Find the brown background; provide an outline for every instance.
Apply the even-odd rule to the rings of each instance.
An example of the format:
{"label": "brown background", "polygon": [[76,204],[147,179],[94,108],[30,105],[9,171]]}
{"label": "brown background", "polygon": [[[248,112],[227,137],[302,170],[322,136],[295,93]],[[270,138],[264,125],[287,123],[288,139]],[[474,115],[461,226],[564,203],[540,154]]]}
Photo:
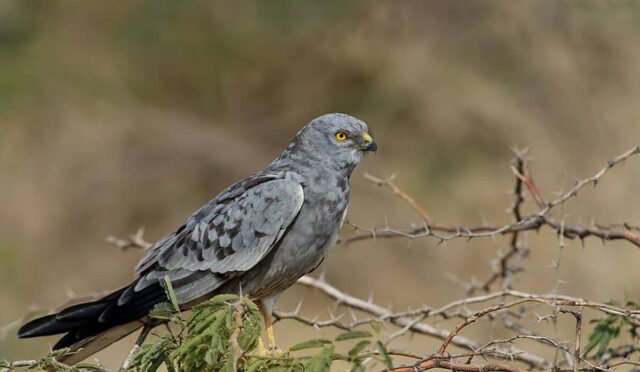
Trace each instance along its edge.
{"label": "brown background", "polygon": [[[594,173],[610,158],[638,143],[640,132],[640,4],[632,1],[275,1],[267,2],[165,1],[50,1],[2,0],[0,7],[0,326],[18,320],[33,304],[46,310],[66,301],[68,294],[84,295],[114,289],[129,282],[140,251],[121,252],[104,242],[107,235],[126,236],[144,225],[147,239],[156,239],[180,225],[191,212],[234,181],[266,165],[305,122],[324,112],[348,112],[370,123],[381,149],[354,173],[349,219],[358,225],[404,227],[419,219],[407,206],[362,178],[364,172],[382,176],[397,174],[396,182],[417,199],[437,221],[455,224],[508,223],[513,179],[508,167],[512,147],[530,147],[537,184],[549,200],[558,190]],[[438,244],[433,240],[370,241],[336,249],[322,268],[328,281],[346,291],[398,309],[425,304],[437,306],[464,295],[464,289],[449,278],[484,280],[491,271],[489,260],[509,243],[501,238]],[[562,293],[602,300],[640,297],[637,281],[640,253],[632,245],[587,240],[584,246],[572,241],[562,255],[559,273]],[[569,222],[640,222],[640,163],[633,159],[563,209]],[[527,234],[532,250],[526,269],[515,282],[519,289],[544,293],[554,289],[558,275],[550,265],[558,256],[558,243],[553,231]],[[14,328],[6,327],[0,341],[0,358],[34,358],[46,353],[54,338],[17,341]],[[279,309],[291,309],[303,297],[303,314],[327,316],[329,303],[320,293],[294,288],[279,302]],[[284,321],[275,327],[281,348],[319,333]],[[108,367],[118,366],[130,346],[131,339],[97,355]],[[407,336],[396,344],[426,355],[434,351],[434,340]],[[484,340],[501,333],[483,322],[466,333]],[[531,327],[562,337],[562,331],[545,324]]]}

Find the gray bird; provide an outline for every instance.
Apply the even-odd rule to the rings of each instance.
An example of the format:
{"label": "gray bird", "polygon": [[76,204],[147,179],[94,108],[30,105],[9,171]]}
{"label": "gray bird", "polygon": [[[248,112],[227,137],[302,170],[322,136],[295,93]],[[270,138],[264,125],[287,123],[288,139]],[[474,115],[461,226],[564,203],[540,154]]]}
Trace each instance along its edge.
{"label": "gray bird", "polygon": [[302,128],[281,155],[264,169],[232,185],[195,212],[182,226],[153,245],[136,265],[134,282],[97,301],[72,306],[57,313],[33,320],[19,329],[18,336],[22,338],[59,334],[65,334],[54,346],[54,350],[66,347],[80,351],[64,358],[64,363],[75,364],[145,325],[147,313],[158,303],[167,300],[159,280],[167,275],[170,279],[180,306],[187,309],[199,302],[221,293],[243,293],[257,302],[263,314],[270,346],[274,347],[271,316],[277,297],[301,277],[318,267],[334,244],[345,217],[349,200],[349,179],[354,169],[363,159],[366,152],[377,151],[377,146],[364,122],[346,114],[333,113],[318,117]]}

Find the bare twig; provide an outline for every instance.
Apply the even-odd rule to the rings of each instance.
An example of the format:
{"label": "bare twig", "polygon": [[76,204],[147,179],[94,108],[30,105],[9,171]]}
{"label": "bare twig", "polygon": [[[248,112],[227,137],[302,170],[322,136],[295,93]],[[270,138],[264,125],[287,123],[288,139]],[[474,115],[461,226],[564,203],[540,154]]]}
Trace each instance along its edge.
{"label": "bare twig", "polygon": [[[357,228],[357,232],[350,236],[340,239],[339,244],[349,244],[363,240],[382,238],[395,238],[402,237],[410,239],[416,239],[424,237],[432,237],[442,241],[460,238],[471,239],[475,238],[490,237],[524,231],[535,231],[544,226],[550,227],[560,233],[560,225],[548,215],[551,210],[577,195],[582,188],[589,184],[597,185],[600,180],[607,172],[627,159],[640,153],[640,144],[622,154],[608,161],[606,165],[594,175],[586,179],[577,181],[574,187],[554,200],[545,204],[543,208],[512,223],[503,225],[478,225],[469,227],[440,224],[432,221],[424,226],[415,227],[406,229],[395,229],[388,227],[380,229],[369,229]],[[570,239],[592,237],[597,237],[603,240],[625,240],[640,247],[640,235],[626,228],[622,231],[615,231],[611,229],[602,229],[596,225],[588,226],[565,224],[562,232],[563,236]],[[522,178],[535,199],[543,200],[530,177],[530,171],[516,172]],[[404,197],[405,193],[394,184],[394,194],[398,195],[410,204],[414,209],[419,210]],[[378,178],[370,176],[367,178],[372,179],[389,186],[386,182]],[[525,178],[525,173],[529,178]]]}
{"label": "bare twig", "polygon": [[30,370],[39,368],[42,369],[56,371],[70,371],[72,370],[80,372],[111,372],[107,369],[97,365],[74,369],[68,365],[58,361],[53,358],[48,358],[44,364],[42,360],[20,360],[8,362],[4,362],[0,364],[0,372],[10,372],[19,369],[25,369]]}
{"label": "bare twig", "polygon": [[458,363],[451,361],[449,357],[435,355],[413,366],[408,366],[395,368],[391,371],[398,372],[419,372],[434,369],[443,369],[452,371],[463,372],[519,372],[524,370],[517,368],[502,364],[491,363],[480,366],[475,365]]}
{"label": "bare twig", "polygon": [[391,190],[393,194],[397,196],[404,201],[415,210],[425,224],[428,226],[432,225],[431,219],[424,209],[410,196],[398,187],[394,183],[392,178],[388,178],[384,179],[373,176],[369,174],[365,174],[364,178],[379,186],[385,186]]}
{"label": "bare twig", "polygon": [[128,354],[126,358],[119,369],[119,372],[125,372],[128,370],[133,359],[136,354],[140,349],[144,343],[150,332],[157,324],[149,323],[145,323],[133,347]]}
{"label": "bare twig", "polygon": [[457,325],[445,338],[442,344],[438,350],[438,354],[442,355],[445,353],[448,346],[453,340],[462,330],[464,328],[473,323],[479,319],[490,313],[510,308],[524,303],[530,301],[527,299],[521,299],[508,303],[504,303],[488,307],[478,312],[472,316]]}
{"label": "bare twig", "polygon": [[[385,308],[376,304],[349,295],[341,291],[322,280],[316,279],[309,276],[305,276],[298,280],[298,284],[319,289],[327,295],[342,304],[375,316],[379,319],[403,327],[412,322],[412,319],[407,317],[394,317],[392,312]],[[495,355],[509,355],[515,360],[520,361],[532,367],[543,369],[548,367],[547,362],[542,358],[534,354],[515,348],[511,350],[497,350],[492,353]],[[451,332],[423,323],[412,324],[411,329],[412,332],[434,337],[444,340]],[[450,342],[457,346],[470,350],[475,350],[481,347],[480,344],[464,337],[457,337]]]}
{"label": "bare twig", "polygon": [[582,307],[577,311],[572,313],[576,320],[576,326],[574,348],[574,355],[573,353],[574,361],[574,371],[578,371],[580,363],[581,357],[581,347],[582,325]]}
{"label": "bare twig", "polygon": [[144,239],[144,228],[139,228],[137,232],[133,234],[127,239],[118,238],[113,236],[108,236],[106,239],[109,243],[116,246],[123,250],[132,249],[146,249],[150,248],[153,244],[149,242]]}
{"label": "bare twig", "polygon": [[635,147],[609,160],[605,166],[592,176],[586,179],[576,181],[574,187],[556,199],[548,203],[537,215],[541,216],[545,215],[553,208],[564,203],[571,198],[577,196],[579,191],[587,185],[591,184],[596,187],[602,177],[613,168],[627,159],[633,156],[640,154],[640,145],[636,145]]}

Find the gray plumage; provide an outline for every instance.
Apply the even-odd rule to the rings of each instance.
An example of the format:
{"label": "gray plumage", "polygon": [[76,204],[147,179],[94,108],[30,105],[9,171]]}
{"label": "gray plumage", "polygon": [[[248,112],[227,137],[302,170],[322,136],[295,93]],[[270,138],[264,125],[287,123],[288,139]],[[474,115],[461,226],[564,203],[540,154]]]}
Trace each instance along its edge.
{"label": "gray plumage", "polygon": [[[92,343],[104,347],[104,339],[99,342],[101,334],[114,333],[113,328],[122,325],[123,335],[109,337],[111,343],[132,331],[131,322],[143,317],[163,297],[158,295],[159,279],[169,275],[179,303],[185,308],[219,293],[243,293],[260,302],[271,312],[277,297],[300,277],[316,268],[322,261],[335,241],[345,216],[349,200],[349,176],[368,151],[376,151],[376,145],[369,136],[366,123],[345,114],[327,114],[315,119],[301,129],[282,154],[264,169],[232,185],[194,213],[183,226],[159,241],[148,250],[135,269],[135,282],[101,300],[73,307],[29,323],[18,332],[21,338],[57,333],[68,333],[54,348],[69,346],[75,349],[81,346],[87,350],[73,356],[73,362],[83,359],[97,350],[88,346]],[[345,133],[344,139],[337,133]]]}

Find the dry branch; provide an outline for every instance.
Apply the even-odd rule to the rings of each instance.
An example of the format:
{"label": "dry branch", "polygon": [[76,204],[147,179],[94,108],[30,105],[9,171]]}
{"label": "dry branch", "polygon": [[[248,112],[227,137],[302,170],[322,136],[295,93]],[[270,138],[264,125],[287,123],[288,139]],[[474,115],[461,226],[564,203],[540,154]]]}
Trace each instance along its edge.
{"label": "dry branch", "polygon": [[[402,237],[410,239],[416,239],[424,237],[432,237],[442,241],[460,238],[471,239],[475,238],[490,237],[526,231],[535,231],[546,225],[569,239],[595,237],[605,240],[625,240],[640,248],[640,236],[625,227],[624,231],[616,231],[611,228],[604,228],[600,225],[583,226],[567,224],[561,230],[559,224],[552,218],[548,216],[552,209],[577,196],[579,191],[587,185],[591,184],[595,186],[607,172],[627,159],[640,153],[640,144],[622,154],[615,157],[608,161],[606,165],[594,175],[586,179],[578,180],[573,188],[547,204],[536,212],[523,217],[510,224],[500,225],[491,225],[461,226],[441,224],[435,222],[427,223],[423,226],[401,229],[396,229],[388,227],[383,228],[367,229],[355,226],[356,233],[339,240],[340,244],[347,245],[358,241],[382,238],[395,238]],[[392,186],[393,192],[411,205],[414,210],[426,213],[423,208],[415,203],[412,198],[407,199],[406,194],[396,185],[376,177],[369,176],[366,178],[378,185]],[[537,201],[542,202],[543,200],[526,167],[522,171],[516,170],[517,178],[522,180]]]}
{"label": "dry branch", "polygon": [[[402,237],[412,239],[431,237],[441,242],[459,238],[469,239],[509,235],[509,251],[497,255],[494,272],[480,285],[473,284],[465,297],[439,307],[422,306],[416,309],[395,312],[371,301],[352,296],[327,283],[324,279],[305,276],[299,279],[298,284],[318,290],[351,312],[351,321],[344,321],[342,316],[331,315],[328,319],[310,318],[300,314],[301,304],[292,312],[274,311],[275,321],[293,320],[315,328],[330,327],[351,331],[358,327],[373,323],[392,324],[396,330],[388,335],[385,344],[389,346],[394,339],[409,333],[433,337],[442,341],[436,353],[426,356],[412,352],[388,348],[389,354],[416,360],[413,365],[397,367],[392,371],[408,372],[441,369],[466,372],[487,371],[521,371],[518,367],[507,363],[512,361],[529,369],[563,371],[605,370],[620,366],[640,366],[639,362],[628,358],[638,350],[640,322],[640,311],[560,294],[535,294],[512,289],[513,278],[522,268],[522,262],[530,251],[520,232],[538,230],[544,227],[555,230],[560,239],[560,249],[564,246],[564,238],[570,239],[596,237],[604,241],[621,240],[640,247],[640,228],[628,223],[579,225],[569,224],[552,216],[554,209],[575,197],[587,185],[596,185],[612,169],[627,159],[640,154],[640,145],[613,158],[593,176],[576,182],[570,190],[547,202],[535,184],[525,151],[515,150],[515,160],[511,168],[515,178],[513,191],[514,199],[509,211],[513,218],[512,222],[502,225],[459,226],[436,223],[421,205],[394,183],[392,178],[384,179],[365,174],[366,179],[379,186],[387,188],[419,215],[422,225],[403,229],[385,228],[367,229],[352,225],[357,230],[354,234],[340,240],[341,245],[369,239]],[[610,348],[598,361],[589,360],[582,354],[583,317],[586,310],[608,316],[621,316],[632,326],[632,344]],[[570,315],[576,320],[573,342],[563,341],[530,331],[517,320],[531,310],[532,303],[552,309],[550,315],[537,316],[538,322],[550,320],[554,322],[565,313]],[[507,338],[481,343],[461,335],[466,329],[482,319],[496,322],[516,334]],[[145,240],[142,229],[127,239],[112,237],[106,238],[110,243],[122,249],[147,249],[153,245]],[[564,361],[551,360],[513,345],[521,340],[529,340],[549,348],[564,357]],[[451,331],[430,324],[445,319],[459,319],[458,323]],[[9,368],[37,366],[38,360],[12,361]],[[527,214],[523,211],[528,194],[538,209]],[[460,354],[451,354],[448,346],[455,346],[466,351]],[[17,323],[13,323],[0,329],[0,335]],[[473,364],[479,358],[485,358],[486,364]],[[492,291],[496,282],[501,284],[500,290]],[[472,295],[477,288],[485,292],[480,295]],[[125,369],[130,358],[122,365]]]}
{"label": "dry branch", "polygon": [[[375,316],[378,321],[387,322],[402,327],[410,325],[409,331],[441,339],[445,339],[450,333],[449,331],[429,325],[425,323],[416,323],[412,324],[412,319],[407,316],[401,316],[392,312],[388,309],[369,301],[364,300],[347,294],[334,287],[322,280],[308,276],[304,276],[296,283],[320,290],[338,303],[369,314]],[[541,357],[523,350],[514,348],[510,350],[497,349],[491,353],[496,356],[508,356],[516,360],[524,363],[532,367],[543,369],[548,367],[548,363]],[[457,337],[450,342],[457,346],[470,350],[475,350],[480,348],[481,344],[464,337]]]}

